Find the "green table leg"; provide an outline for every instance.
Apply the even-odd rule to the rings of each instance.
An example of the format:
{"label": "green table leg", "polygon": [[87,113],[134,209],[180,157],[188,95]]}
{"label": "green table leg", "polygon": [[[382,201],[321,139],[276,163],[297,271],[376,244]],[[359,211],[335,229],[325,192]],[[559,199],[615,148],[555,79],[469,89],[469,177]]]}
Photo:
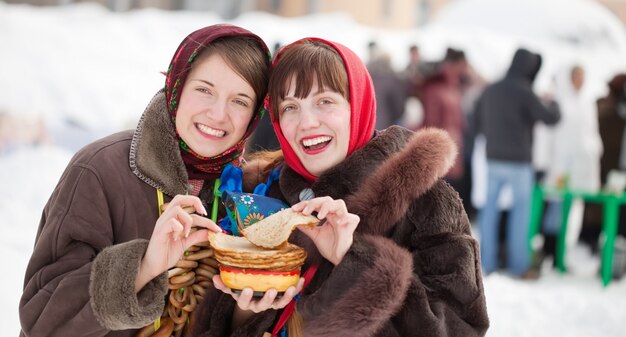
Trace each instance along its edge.
{"label": "green table leg", "polygon": [[602,251],[602,255],[601,274],[604,287],[606,286],[611,282],[613,262],[614,247],[619,215],[619,203],[616,197],[611,197],[605,202],[603,216],[604,217],[603,224],[603,229],[605,237],[605,242]]}
{"label": "green table leg", "polygon": [[565,258],[566,250],[566,243],[567,225],[570,211],[573,199],[572,193],[567,191],[563,193],[562,206],[561,224],[559,234],[557,238],[555,256],[557,269],[562,273],[566,272]]}
{"label": "green table leg", "polygon": [[529,228],[528,239],[528,250],[531,255],[531,262],[535,252],[532,243],[533,240],[539,232],[541,225],[541,220],[543,211],[544,201],[543,191],[542,187],[537,183],[534,188],[532,196],[531,213]]}

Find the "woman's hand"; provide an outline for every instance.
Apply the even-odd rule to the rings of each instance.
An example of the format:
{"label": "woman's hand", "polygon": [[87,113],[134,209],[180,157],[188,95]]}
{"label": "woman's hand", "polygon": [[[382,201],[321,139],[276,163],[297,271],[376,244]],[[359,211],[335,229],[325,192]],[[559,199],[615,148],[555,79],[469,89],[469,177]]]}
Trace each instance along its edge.
{"label": "woman's hand", "polygon": [[[221,233],[221,228],[209,219],[196,214],[190,214],[182,208],[191,205],[198,214],[208,214],[197,196],[183,195],[177,195],[171,201],[156,223],[145,254],[141,262],[134,289],[138,291],[152,279],[175,265],[178,260],[182,257],[186,249],[193,245],[207,240],[208,230]],[[190,234],[193,225],[202,228]]]}
{"label": "woman's hand", "polygon": [[345,202],[340,199],[335,200],[330,197],[326,196],[300,202],[292,206],[292,210],[306,214],[310,214],[315,211],[319,219],[326,219],[323,225],[312,228],[305,228],[301,226],[297,228],[308,236],[315,244],[321,255],[335,265],[339,264],[351,246],[353,241],[353,235],[356,228],[360,221],[359,216],[348,212]]}
{"label": "woman's hand", "polygon": [[281,297],[277,298],[277,291],[273,288],[268,290],[261,299],[253,299],[253,290],[250,288],[245,288],[239,294],[235,293],[223,283],[219,275],[215,275],[212,279],[215,288],[220,290],[226,294],[230,294],[237,303],[237,307],[233,316],[232,326],[235,328],[241,325],[252,315],[271,309],[278,310],[283,308],[303,289],[304,283],[304,278],[301,278],[296,286],[289,286]]}

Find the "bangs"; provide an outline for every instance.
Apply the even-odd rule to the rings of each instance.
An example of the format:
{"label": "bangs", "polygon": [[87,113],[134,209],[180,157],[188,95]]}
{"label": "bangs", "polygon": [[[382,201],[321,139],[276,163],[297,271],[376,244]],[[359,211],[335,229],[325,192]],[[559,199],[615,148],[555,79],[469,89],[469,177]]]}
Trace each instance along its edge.
{"label": "bangs", "polygon": [[216,39],[210,43],[201,51],[199,55],[193,55],[192,66],[207,59],[212,55],[216,54],[220,56],[228,66],[251,86],[256,96],[255,111],[259,108],[267,92],[267,85],[269,77],[270,61],[261,42],[255,38],[248,36],[230,36]]}
{"label": "bangs", "polygon": [[268,92],[270,97],[272,114],[275,118],[279,118],[278,107],[290,91],[293,78],[295,81],[295,97],[301,99],[308,97],[311,93],[312,86],[316,79],[320,90],[331,90],[339,93],[349,102],[349,89],[347,73],[342,59],[336,50],[324,43],[317,41],[305,40],[300,43],[292,45],[281,51],[270,79]]}

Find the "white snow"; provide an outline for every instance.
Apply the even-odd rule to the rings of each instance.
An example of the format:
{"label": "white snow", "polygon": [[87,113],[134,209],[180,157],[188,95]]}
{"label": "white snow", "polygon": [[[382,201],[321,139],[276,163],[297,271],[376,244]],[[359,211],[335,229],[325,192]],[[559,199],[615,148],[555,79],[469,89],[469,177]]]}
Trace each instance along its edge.
{"label": "white snow", "polygon": [[[165,70],[177,45],[189,32],[206,25],[223,22],[216,14],[204,12],[169,12],[151,9],[114,14],[98,6],[87,4],[48,8],[0,3],[0,115],[31,126],[33,120],[41,119],[45,124],[48,135],[34,135],[26,130],[12,130],[29,136],[3,139],[0,131],[0,184],[3,194],[0,202],[0,251],[9,265],[0,283],[0,294],[2,335],[15,336],[19,333],[18,303],[21,294],[24,273],[32,248],[41,212],[73,152],[88,142],[117,130],[133,127],[150,98],[163,85],[164,77],[159,72]],[[406,63],[408,45],[418,42],[425,58],[433,60],[441,56],[447,45],[464,48],[477,69],[489,80],[498,78],[506,69],[515,48],[522,45],[542,51],[546,57],[545,79],[550,79],[550,70],[566,60],[578,60],[588,66],[592,83],[601,92],[607,79],[617,70],[626,71],[626,34],[623,27],[603,9],[586,0],[465,0],[456,2],[430,25],[420,30],[381,30],[359,25],[344,13],[317,15],[300,18],[282,18],[262,13],[247,13],[230,22],[252,30],[261,36],[272,49],[275,42],[288,43],[304,36],[318,36],[342,42],[365,58],[367,42],[376,38],[382,47],[392,52],[394,66],[399,69]],[[598,257],[590,255],[584,247],[577,246],[568,254],[573,273],[564,275],[546,270],[543,277],[536,281],[515,280],[503,274],[490,275],[483,280],[492,324],[487,336],[625,336],[623,319],[626,315],[626,278],[603,288],[597,275]],[[44,143],[39,145],[28,144],[30,140]]]}

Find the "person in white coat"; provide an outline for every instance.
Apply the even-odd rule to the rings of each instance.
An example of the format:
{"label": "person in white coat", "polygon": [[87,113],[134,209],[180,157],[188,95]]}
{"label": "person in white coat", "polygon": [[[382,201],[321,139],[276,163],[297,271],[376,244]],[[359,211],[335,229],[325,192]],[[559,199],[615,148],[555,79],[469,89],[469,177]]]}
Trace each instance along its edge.
{"label": "person in white coat", "polygon": [[[556,98],[561,110],[561,121],[552,129],[550,146],[549,151],[551,160],[548,166],[544,183],[548,188],[567,189],[582,192],[597,192],[600,188],[600,160],[603,151],[602,142],[599,131],[597,109],[593,97],[584,89],[585,71],[580,65],[575,65],[556,78],[557,89]],[[555,238],[560,229],[562,218],[560,200],[549,202],[544,223],[545,244],[544,251],[549,252],[554,249]],[[573,201],[568,220],[568,244],[575,242],[580,232],[584,208],[584,202],[580,198]]]}

